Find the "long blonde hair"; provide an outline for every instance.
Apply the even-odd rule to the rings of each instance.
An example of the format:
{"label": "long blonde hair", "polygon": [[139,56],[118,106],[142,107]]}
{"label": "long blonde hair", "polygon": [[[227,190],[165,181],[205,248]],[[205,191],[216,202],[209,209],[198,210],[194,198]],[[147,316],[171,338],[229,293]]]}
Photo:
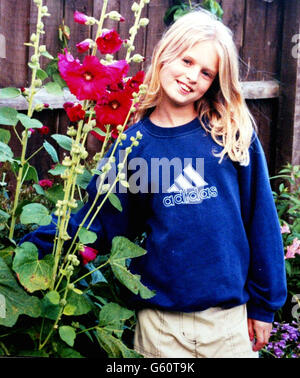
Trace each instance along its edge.
{"label": "long blonde hair", "polygon": [[[202,126],[206,131],[211,133],[212,139],[224,149],[214,156],[220,157],[219,164],[227,153],[230,159],[244,165],[249,165],[249,148],[253,131],[256,127],[255,122],[244,100],[239,80],[239,61],[237,49],[233,41],[231,30],[209,12],[199,8],[181,17],[167,29],[154,49],[150,66],[147,71],[144,82],[149,87],[136,113],[134,121],[136,122],[150,113],[153,108],[159,104],[163,94],[159,78],[160,70],[164,64],[177,58],[187,49],[199,42],[210,40],[215,44],[219,57],[219,72],[211,86],[202,98],[197,101],[195,105]],[[203,122],[204,118],[209,122]]]}

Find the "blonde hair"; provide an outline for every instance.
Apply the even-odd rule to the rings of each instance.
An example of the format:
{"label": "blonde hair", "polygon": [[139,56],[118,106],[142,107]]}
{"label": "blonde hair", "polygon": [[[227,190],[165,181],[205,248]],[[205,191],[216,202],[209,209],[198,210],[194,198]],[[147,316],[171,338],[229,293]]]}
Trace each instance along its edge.
{"label": "blonde hair", "polygon": [[[180,56],[183,52],[199,42],[210,40],[215,44],[219,57],[219,72],[211,86],[202,98],[197,101],[195,105],[202,126],[206,131],[211,133],[212,139],[224,149],[214,156],[220,157],[219,164],[227,153],[230,159],[244,165],[249,165],[249,149],[253,132],[256,127],[255,122],[244,100],[239,80],[239,61],[237,49],[233,41],[231,30],[209,12],[200,8],[181,17],[167,29],[154,49],[150,66],[146,74],[144,82],[148,87],[147,91],[136,113],[134,121],[136,122],[150,113],[153,108],[159,104],[162,97],[162,91],[159,76],[162,66]],[[204,122],[205,118],[209,122]]]}

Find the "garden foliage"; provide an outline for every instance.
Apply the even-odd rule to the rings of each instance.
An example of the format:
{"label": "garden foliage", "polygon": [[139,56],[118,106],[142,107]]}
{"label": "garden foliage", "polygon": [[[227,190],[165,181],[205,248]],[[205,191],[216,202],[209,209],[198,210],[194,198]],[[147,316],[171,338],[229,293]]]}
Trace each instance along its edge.
{"label": "garden foliage", "polygon": [[[123,160],[119,165],[115,181],[110,185],[104,183],[114,158],[116,147],[126,139],[125,131],[146,88],[142,85],[144,74],[141,70],[133,77],[128,76],[130,65],[144,60],[138,53],[133,54],[135,37],[139,29],[148,25],[148,19],[141,18],[141,10],[150,0],[142,0],[132,5],[135,21],[129,32],[128,40],[122,40],[116,31],[103,28],[107,19],[122,23],[125,19],[116,11],[107,12],[108,0],[104,0],[100,20],[75,11],[74,22],[97,28],[95,40],[87,39],[77,43],[78,57],[72,57],[65,43],[63,50],[54,58],[47,51],[47,47],[41,44],[42,36],[45,32],[43,18],[51,16],[41,0],[32,0],[38,8],[36,30],[26,44],[31,52],[29,66],[32,72],[30,88],[4,88],[0,90],[0,98],[11,98],[22,96],[28,101],[28,110],[26,114],[9,107],[1,107],[0,112],[0,124],[7,126],[0,129],[0,159],[2,172],[0,222],[0,301],[6,312],[0,314],[0,355],[26,355],[60,357],[81,357],[95,355],[114,357],[142,357],[132,349],[132,329],[135,323],[135,312],[127,308],[121,298],[120,291],[121,285],[147,299],[155,294],[142,284],[138,275],[133,275],[128,268],[128,259],[137,258],[147,252],[137,244],[121,236],[113,238],[111,250],[101,254],[91,246],[98,237],[85,222],[90,214],[97,215],[107,200],[121,212],[121,204],[113,190],[117,183],[129,187],[121,168],[131,151],[142,137],[140,133],[131,138],[131,145],[127,149]],[[29,162],[39,149],[28,157],[27,150],[32,133],[48,134],[49,128],[35,118],[36,113],[51,107],[37,102],[35,95],[44,87],[50,93],[60,95],[64,86],[76,97],[77,102],[63,104],[70,121],[66,135],[52,134],[52,138],[66,153],[61,163],[55,148],[48,140],[41,146],[49,153],[54,165],[48,172],[54,179],[40,179],[36,170]],[[22,236],[38,227],[55,223],[56,230],[52,253],[40,257],[37,247],[32,242],[22,242]],[[87,199],[85,189],[93,174],[99,175],[100,182],[94,203],[72,239],[68,232],[70,217],[83,206]],[[88,134],[92,134],[103,142],[101,151],[90,161],[86,147]],[[11,138],[11,132],[15,134],[21,145],[21,156],[16,156],[8,144]],[[97,165],[114,142],[108,162],[98,171]],[[114,55],[121,47],[125,47],[126,55],[123,60],[115,60]],[[14,175],[15,187],[12,192],[6,182],[9,173]],[[60,32],[60,39],[66,43],[68,27],[64,25]],[[40,65],[40,57],[46,57],[50,62],[45,70]]]}

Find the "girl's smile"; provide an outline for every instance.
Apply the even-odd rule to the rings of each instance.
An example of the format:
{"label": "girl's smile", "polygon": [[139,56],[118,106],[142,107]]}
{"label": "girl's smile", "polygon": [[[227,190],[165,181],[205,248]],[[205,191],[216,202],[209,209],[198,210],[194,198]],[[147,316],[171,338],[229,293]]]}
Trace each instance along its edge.
{"label": "girl's smile", "polygon": [[170,62],[165,64],[162,68],[160,74],[160,80],[163,93],[162,101],[159,106],[163,109],[180,108],[183,110],[190,110],[194,111],[194,102],[201,98],[210,87],[218,72],[219,59],[215,45],[212,41],[204,41],[196,44],[191,48],[186,50],[179,56]]}

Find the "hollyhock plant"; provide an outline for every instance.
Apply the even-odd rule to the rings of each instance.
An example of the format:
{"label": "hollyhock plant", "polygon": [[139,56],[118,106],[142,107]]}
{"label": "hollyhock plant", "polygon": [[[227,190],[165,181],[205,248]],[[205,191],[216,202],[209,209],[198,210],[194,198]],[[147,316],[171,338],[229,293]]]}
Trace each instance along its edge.
{"label": "hollyhock plant", "polygon": [[99,252],[95,249],[87,246],[83,246],[79,251],[80,256],[81,254],[83,265],[85,265],[90,262],[94,260],[97,256]]}
{"label": "hollyhock plant", "polygon": [[83,120],[85,117],[85,112],[83,109],[81,104],[77,104],[75,105],[71,103],[71,105],[65,107],[66,112],[71,122],[78,122],[79,120]]}
{"label": "hollyhock plant", "polygon": [[87,20],[88,22],[89,17],[83,13],[79,12],[80,11],[75,11],[74,14],[74,21],[77,23],[82,24],[86,24]]}
{"label": "hollyhock plant", "polygon": [[140,71],[133,77],[129,78],[125,85],[125,89],[131,93],[136,92],[137,94],[139,90],[139,86],[143,83],[145,75],[144,71]]}
{"label": "hollyhock plant", "polygon": [[90,39],[86,39],[82,41],[81,42],[76,44],[77,51],[80,53],[83,53],[87,51],[91,48],[93,41]]}
{"label": "hollyhock plant", "polygon": [[109,31],[104,31],[102,34],[96,41],[98,49],[101,53],[102,54],[112,54],[116,52],[121,48],[123,41],[119,36],[119,34],[114,30],[107,30]]}
{"label": "hollyhock plant", "polygon": [[45,135],[49,133],[50,131],[49,127],[44,125],[42,127],[38,129],[39,133],[43,135]]}
{"label": "hollyhock plant", "polygon": [[107,97],[100,102],[95,106],[96,118],[97,122],[101,125],[109,124],[113,126],[122,125],[125,121],[132,104],[131,94],[124,90],[122,91],[112,92],[107,95]]}
{"label": "hollyhock plant", "polygon": [[44,179],[39,181],[39,185],[44,189],[47,189],[52,187],[53,185],[53,181],[48,179]]}
{"label": "hollyhock plant", "polygon": [[114,80],[109,69],[105,65],[101,64],[98,58],[94,56],[86,56],[82,64],[74,60],[70,61],[65,57],[67,56],[59,53],[59,60],[58,65],[61,76],[66,81],[71,93],[75,95],[80,100],[97,100],[100,93],[104,92],[109,84]]}

